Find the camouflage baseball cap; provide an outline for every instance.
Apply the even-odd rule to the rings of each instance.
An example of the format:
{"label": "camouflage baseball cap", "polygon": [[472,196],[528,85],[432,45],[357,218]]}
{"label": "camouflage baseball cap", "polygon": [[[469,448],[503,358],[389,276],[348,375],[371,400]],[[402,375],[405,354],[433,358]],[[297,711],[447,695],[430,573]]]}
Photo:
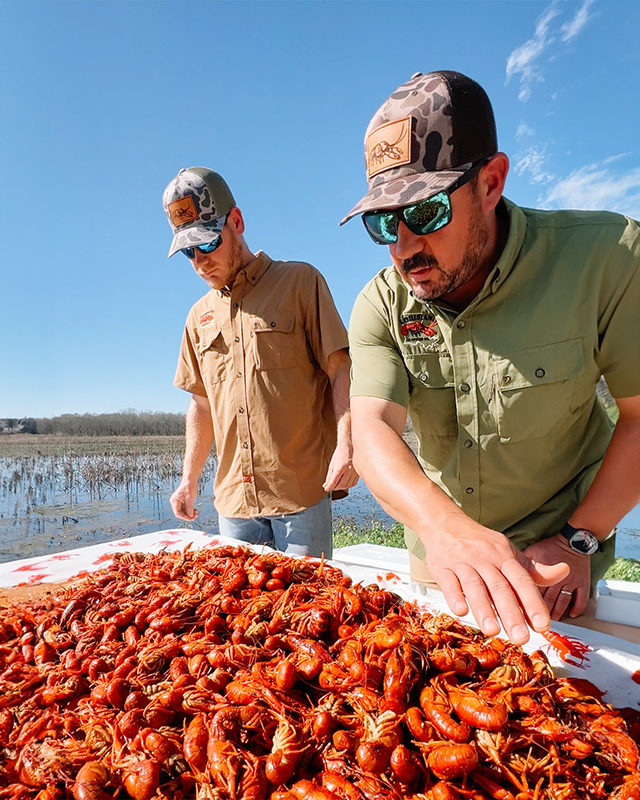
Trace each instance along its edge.
{"label": "camouflage baseball cap", "polygon": [[363,212],[403,206],[421,200],[446,189],[477,162],[498,152],[494,115],[488,96],[479,84],[460,73],[448,71],[425,73],[417,73],[390,96],[373,117],[365,134],[364,155],[370,192],[347,214],[340,224]]}
{"label": "camouflage baseball cap", "polygon": [[168,184],[163,194],[163,207],[174,235],[168,254],[169,258],[183,248],[211,243],[217,239],[225,224],[226,215],[236,204],[228,185],[218,173],[203,167],[192,167],[185,169],[181,169],[177,176]]}

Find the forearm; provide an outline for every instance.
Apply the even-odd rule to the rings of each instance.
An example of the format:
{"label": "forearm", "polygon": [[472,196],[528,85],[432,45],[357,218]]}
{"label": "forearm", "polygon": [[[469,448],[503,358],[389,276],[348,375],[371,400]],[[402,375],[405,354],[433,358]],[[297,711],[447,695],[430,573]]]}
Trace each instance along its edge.
{"label": "forearm", "polygon": [[399,434],[383,421],[370,419],[354,426],[355,460],[356,469],[380,504],[390,516],[411,528],[426,545],[429,532],[434,529],[455,527],[458,523],[473,523],[470,519],[454,502],[451,498],[426,476],[415,456]]}
{"label": "forearm", "polygon": [[185,448],[182,481],[193,484],[197,483],[209,455],[214,442],[213,425],[208,401],[203,402],[199,399],[192,398],[186,415]]}
{"label": "forearm", "polygon": [[621,413],[603,462],[584,499],[569,518],[570,525],[577,528],[586,528],[595,534],[598,538],[603,539],[640,500],[640,420],[637,414],[624,414],[625,401],[618,401]]}
{"label": "forearm", "polygon": [[350,385],[349,370],[348,366],[341,369],[336,373],[331,381],[332,401],[337,428],[337,440],[339,445],[342,444],[347,447],[350,453],[352,453],[352,441],[351,416],[349,402],[349,389]]}

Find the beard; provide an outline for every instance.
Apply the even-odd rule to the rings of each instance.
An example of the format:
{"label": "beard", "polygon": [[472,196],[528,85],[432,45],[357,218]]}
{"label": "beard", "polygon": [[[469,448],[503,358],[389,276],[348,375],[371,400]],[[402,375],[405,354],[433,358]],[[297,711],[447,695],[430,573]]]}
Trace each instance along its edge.
{"label": "beard", "polygon": [[218,278],[208,283],[212,288],[221,291],[232,287],[239,272],[243,265],[243,256],[241,242],[233,235],[229,241],[229,247],[228,258],[225,272]]}
{"label": "beard", "polygon": [[[467,250],[460,263],[453,267],[441,264],[434,256],[419,253],[408,259],[403,260],[399,266],[399,270],[403,278],[411,285],[414,296],[420,300],[431,300],[448,295],[473,278],[478,272],[482,266],[487,246],[490,238],[488,225],[481,214],[479,201],[475,201],[472,207],[472,214],[469,225]],[[413,283],[408,280],[411,271],[425,267],[432,268],[435,272],[430,275],[428,280]]]}

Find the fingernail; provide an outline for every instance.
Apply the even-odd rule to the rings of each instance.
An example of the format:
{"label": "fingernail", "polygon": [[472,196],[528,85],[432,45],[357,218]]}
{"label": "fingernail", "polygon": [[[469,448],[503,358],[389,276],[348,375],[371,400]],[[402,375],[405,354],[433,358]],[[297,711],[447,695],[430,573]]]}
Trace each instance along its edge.
{"label": "fingernail", "polygon": [[520,640],[524,640],[528,639],[528,633],[527,628],[521,625],[517,625],[512,632],[512,638]]}
{"label": "fingernail", "polygon": [[500,627],[494,619],[490,618],[483,621],[482,629],[485,635],[495,635],[500,632]]}
{"label": "fingernail", "polygon": [[548,618],[543,615],[535,615],[532,620],[532,624],[533,628],[537,631],[545,630],[549,627],[549,622]]}

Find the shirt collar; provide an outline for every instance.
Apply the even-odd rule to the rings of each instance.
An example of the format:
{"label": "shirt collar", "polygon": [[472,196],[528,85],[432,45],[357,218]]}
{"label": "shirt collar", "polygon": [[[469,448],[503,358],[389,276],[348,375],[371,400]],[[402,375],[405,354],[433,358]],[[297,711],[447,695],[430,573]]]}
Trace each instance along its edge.
{"label": "shirt collar", "polygon": [[255,285],[266,271],[272,262],[268,255],[264,251],[259,251],[255,256],[248,266],[244,268],[241,272],[244,272],[246,281],[251,285]]}

